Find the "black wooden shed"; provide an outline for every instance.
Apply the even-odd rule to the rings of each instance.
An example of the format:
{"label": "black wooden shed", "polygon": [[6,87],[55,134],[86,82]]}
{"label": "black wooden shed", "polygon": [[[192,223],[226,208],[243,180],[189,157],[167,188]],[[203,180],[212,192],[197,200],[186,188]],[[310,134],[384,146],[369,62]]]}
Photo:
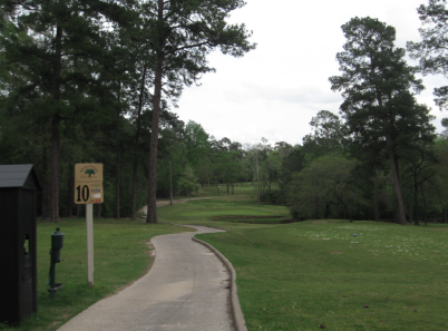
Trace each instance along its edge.
{"label": "black wooden shed", "polygon": [[19,324],[23,318],[28,316],[37,311],[37,276],[36,261],[37,257],[36,246],[36,194],[40,187],[33,165],[0,165],[0,261],[1,265],[0,300],[0,322],[6,322],[12,324]]}

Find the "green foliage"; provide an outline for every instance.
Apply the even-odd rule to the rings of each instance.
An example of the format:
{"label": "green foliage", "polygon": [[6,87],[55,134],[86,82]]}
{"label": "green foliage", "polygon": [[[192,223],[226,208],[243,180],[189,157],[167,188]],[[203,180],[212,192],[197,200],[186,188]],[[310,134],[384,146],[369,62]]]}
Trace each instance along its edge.
{"label": "green foliage", "polygon": [[199,186],[197,177],[194,174],[193,170],[191,166],[187,165],[183,174],[179,180],[179,185],[181,189],[181,192],[185,194],[186,195],[192,195],[190,194],[196,191],[197,191],[198,187]]}
{"label": "green foliage", "polygon": [[[421,5],[418,9],[419,18],[422,22],[422,26],[419,30],[422,40],[421,42],[408,42],[407,47],[410,52],[411,57],[420,60],[420,71],[424,74],[441,74],[447,77],[448,67],[448,28],[447,24],[448,18],[448,13],[445,0],[429,0],[428,5]],[[434,89],[434,94],[437,98],[435,100],[436,104],[442,109],[446,109],[448,100],[448,86],[443,86]]]}
{"label": "green foliage", "polygon": [[347,135],[347,128],[342,123],[339,117],[331,112],[326,110],[322,110],[314,117],[312,119],[309,124],[311,125],[312,133],[307,135],[303,139],[303,151],[306,155],[305,158],[308,163],[317,158],[325,155],[332,154],[344,155],[345,136]]}
{"label": "green foliage", "polygon": [[205,131],[201,125],[193,121],[189,121],[185,127],[184,138],[184,142],[186,146],[188,163],[192,165],[196,169],[202,161],[204,156],[208,153],[210,146],[208,141],[209,135]]}
{"label": "green foliage", "polygon": [[355,165],[355,161],[336,156],[325,156],[312,162],[310,166],[295,174],[289,189],[289,194],[288,199],[291,206],[291,213],[295,219],[312,218],[323,218],[343,216],[351,218],[354,211],[358,204],[363,203],[362,195],[354,183],[351,173]]}
{"label": "green foliage", "polygon": [[427,106],[418,105],[410,89],[419,92],[423,87],[421,80],[416,79],[414,75],[415,69],[409,67],[404,59],[405,50],[394,46],[395,36],[395,29],[371,17],[361,18],[355,17],[343,25],[342,29],[347,40],[343,52],[338,53],[336,57],[339,63],[342,75],[330,77],[333,91],[341,91],[345,100],[340,108],[344,118],[353,142],[363,154],[373,156],[383,151],[390,161],[391,173],[398,204],[399,222],[406,225],[406,217],[397,164],[397,156],[401,152],[416,148],[420,145],[428,145],[432,143],[435,137],[434,128],[430,123],[432,117]]}
{"label": "green foliage", "polygon": [[286,192],[279,189],[267,189],[267,190],[263,192],[261,196],[261,200],[264,204],[283,205],[288,205],[287,195]]}
{"label": "green foliage", "polygon": [[296,146],[290,153],[290,154],[283,158],[281,172],[280,170],[279,183],[280,188],[284,193],[291,182],[293,177],[293,173],[301,171],[304,167],[304,158],[305,160],[304,152],[301,146]]}
{"label": "green foliage", "polygon": [[[209,67],[206,58],[208,53],[219,48],[223,53],[238,57],[255,48],[255,44],[248,42],[252,32],[248,32],[243,24],[229,24],[226,20],[233,10],[243,7],[245,3],[239,0],[220,1],[196,0],[186,2],[158,0],[146,3],[147,12],[151,30],[151,50],[155,57],[154,68],[154,88],[153,109],[150,152],[149,157],[148,214],[147,223],[157,223],[156,195],[157,145],[159,125],[159,115],[162,103],[162,96],[175,99],[179,94],[183,85],[190,85],[198,79],[203,74],[214,70]],[[161,88],[165,84],[169,88]]]}
{"label": "green foliage", "polygon": [[407,65],[403,58],[405,54],[404,49],[394,47],[395,29],[377,20],[368,18],[355,18],[341,27],[347,40],[344,46],[344,51],[336,55],[343,75],[330,77],[333,91],[342,91],[345,100],[341,107],[342,112],[350,133],[353,137],[355,143],[359,144],[366,150],[380,148],[395,151],[400,147],[408,147],[420,140],[432,141],[434,128],[429,122],[432,118],[427,107],[417,104],[410,91],[411,87],[417,92],[423,89],[422,82],[414,77],[415,70]]}

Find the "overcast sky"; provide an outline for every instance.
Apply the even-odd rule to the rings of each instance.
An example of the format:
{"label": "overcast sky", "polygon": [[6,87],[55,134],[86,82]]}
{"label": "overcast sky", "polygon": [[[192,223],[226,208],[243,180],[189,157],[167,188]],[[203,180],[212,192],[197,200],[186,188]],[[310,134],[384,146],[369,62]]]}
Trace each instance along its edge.
{"label": "overcast sky", "polygon": [[[341,51],[345,40],[340,26],[354,17],[370,16],[395,27],[397,32],[396,46],[405,48],[406,41],[421,41],[418,29],[421,25],[416,9],[422,4],[427,4],[429,0],[337,0],[306,1],[288,0],[247,0],[247,6],[232,13],[231,22],[245,23],[247,28],[253,31],[252,41],[258,44],[256,50],[249,52],[242,58],[235,58],[216,52],[209,55],[209,63],[217,72],[207,74],[200,80],[201,86],[186,87],[175,111],[184,122],[191,120],[201,124],[208,133],[218,139],[225,137],[241,143],[259,143],[264,136],[271,143],[285,141],[291,144],[301,144],[303,136],[311,132],[309,122],[320,110],[329,110],[337,114],[342,100],[340,93],[332,91],[328,78],[339,74],[336,53]],[[432,107],[432,114],[437,117],[433,124],[441,131],[440,119],[448,115],[440,111],[433,101],[433,87],[445,85],[445,79],[441,76],[428,76],[423,78],[426,89],[417,97],[418,101]]]}

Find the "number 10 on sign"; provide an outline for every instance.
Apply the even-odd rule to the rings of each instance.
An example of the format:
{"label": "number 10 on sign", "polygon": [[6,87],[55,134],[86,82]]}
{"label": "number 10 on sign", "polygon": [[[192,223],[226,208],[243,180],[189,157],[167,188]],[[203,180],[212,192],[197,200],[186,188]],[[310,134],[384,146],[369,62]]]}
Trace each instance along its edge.
{"label": "number 10 on sign", "polygon": [[103,203],[104,200],[102,183],[75,183],[75,204],[94,204]]}

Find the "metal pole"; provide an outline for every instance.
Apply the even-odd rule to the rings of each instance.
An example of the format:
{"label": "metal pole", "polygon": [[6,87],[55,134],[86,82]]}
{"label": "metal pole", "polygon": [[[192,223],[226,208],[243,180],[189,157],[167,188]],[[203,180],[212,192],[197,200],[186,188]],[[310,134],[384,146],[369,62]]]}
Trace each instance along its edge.
{"label": "metal pole", "polygon": [[93,234],[93,205],[91,204],[87,204],[86,207],[86,215],[87,237],[87,252],[88,280],[88,285],[93,286],[94,284],[94,257]]}

